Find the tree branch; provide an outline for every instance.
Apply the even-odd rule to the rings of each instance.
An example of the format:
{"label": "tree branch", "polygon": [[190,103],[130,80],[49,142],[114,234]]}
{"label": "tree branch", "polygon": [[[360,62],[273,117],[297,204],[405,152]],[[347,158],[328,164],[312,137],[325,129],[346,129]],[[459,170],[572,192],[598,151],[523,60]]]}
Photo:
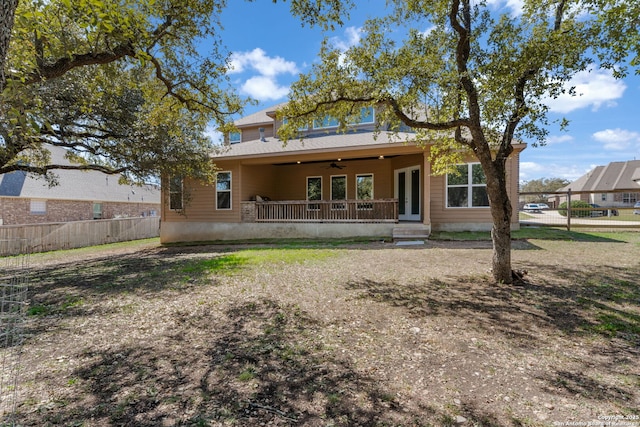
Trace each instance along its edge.
{"label": "tree branch", "polygon": [[92,164],[80,165],[58,165],[54,164],[37,167],[25,164],[14,164],[6,166],[0,168],[0,175],[12,172],[19,171],[41,175],[45,175],[49,171],[58,169],[69,170],[92,171],[98,171],[110,175],[119,174],[127,171],[127,168],[118,168],[114,169],[106,166]]}
{"label": "tree branch", "polygon": [[59,58],[55,62],[48,64],[43,64],[38,70],[27,77],[24,83],[31,84],[39,82],[46,79],[50,79],[60,77],[73,68],[90,65],[107,64],[127,56],[135,57],[135,49],[131,43],[126,43],[118,46],[111,51],[106,52],[78,54],[74,54],[69,57]]}

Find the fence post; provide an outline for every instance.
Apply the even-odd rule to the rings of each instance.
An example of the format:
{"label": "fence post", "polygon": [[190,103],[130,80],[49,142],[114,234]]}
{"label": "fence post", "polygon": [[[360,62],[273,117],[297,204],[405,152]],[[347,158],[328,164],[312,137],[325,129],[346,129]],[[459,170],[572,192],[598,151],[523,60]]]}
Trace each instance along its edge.
{"label": "fence post", "polygon": [[567,230],[571,232],[571,188],[569,188],[567,192]]}

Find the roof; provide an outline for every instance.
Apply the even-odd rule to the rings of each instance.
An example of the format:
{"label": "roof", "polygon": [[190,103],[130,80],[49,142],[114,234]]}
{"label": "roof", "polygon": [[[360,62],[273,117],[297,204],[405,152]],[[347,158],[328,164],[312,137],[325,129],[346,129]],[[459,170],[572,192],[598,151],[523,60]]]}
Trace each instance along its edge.
{"label": "roof", "polygon": [[[154,186],[122,185],[118,183],[119,175],[109,175],[96,171],[62,170],[54,170],[53,172],[58,178],[58,185],[49,188],[47,180],[20,171],[4,174],[0,181],[0,196],[7,196],[37,199],[79,200],[101,202],[135,202],[160,203],[160,190]],[[49,146],[52,162],[59,164],[72,164],[69,160],[64,158],[65,148]]]}
{"label": "roof", "polygon": [[603,192],[621,190],[640,191],[640,186],[634,181],[640,179],[640,160],[632,160],[634,161],[616,162],[612,162],[605,166],[598,166],[589,172],[558,191],[565,191],[569,189],[578,192]]}
{"label": "roof", "polygon": [[395,135],[385,132],[376,133],[370,130],[342,133],[325,133],[307,136],[302,140],[292,140],[285,143],[277,138],[266,138],[265,143],[259,139],[230,145],[223,148],[222,152],[213,156],[217,158],[252,157],[287,155],[299,153],[310,153],[314,151],[327,151],[353,149],[363,149],[387,146],[394,143],[400,145],[405,142],[414,140],[416,134],[408,133],[402,133]]}
{"label": "roof", "polygon": [[287,103],[281,103],[243,117],[235,121],[234,122],[235,126],[239,128],[249,125],[254,126],[261,124],[272,124],[274,121],[273,113],[286,104]]}

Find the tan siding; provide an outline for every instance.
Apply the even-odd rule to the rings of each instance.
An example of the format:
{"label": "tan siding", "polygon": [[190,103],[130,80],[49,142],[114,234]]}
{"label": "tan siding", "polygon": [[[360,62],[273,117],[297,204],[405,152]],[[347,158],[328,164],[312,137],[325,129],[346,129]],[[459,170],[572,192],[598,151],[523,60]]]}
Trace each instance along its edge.
{"label": "tan siding", "polygon": [[241,140],[242,142],[256,140],[260,138],[259,128],[263,127],[265,131],[265,138],[269,138],[273,139],[274,135],[274,125],[263,125],[259,126],[243,128],[242,131]]}
{"label": "tan siding", "polygon": [[391,163],[387,160],[363,160],[361,161],[349,161],[339,162],[340,165],[345,165],[343,169],[332,168],[328,167],[331,162],[281,166],[276,167],[275,181],[276,191],[274,200],[306,200],[306,177],[322,176],[323,193],[322,197],[325,201],[330,199],[330,177],[337,175],[347,175],[347,198],[355,198],[355,175],[372,173],[374,177],[374,198],[389,198],[393,196]]}
{"label": "tan siding", "polygon": [[240,197],[242,201],[255,200],[256,195],[264,196],[274,199],[276,191],[275,188],[275,175],[277,170],[282,167],[277,166],[259,165],[261,166],[249,165],[243,165],[240,169],[241,173],[242,185]]}
{"label": "tan siding", "polygon": [[[446,176],[432,176],[431,181],[431,218],[433,224],[456,223],[474,223],[493,222],[489,208],[446,208]],[[519,174],[518,165],[519,157],[518,153],[514,153],[511,158],[507,161],[507,188],[513,209],[512,223],[518,223],[517,207],[518,199],[518,178]],[[477,162],[477,160],[470,160],[470,162]],[[515,175],[516,179],[510,179]]]}
{"label": "tan siding", "polygon": [[241,180],[240,167],[238,161],[232,162],[217,162],[216,167],[221,171],[230,171],[232,175],[232,209],[228,210],[220,210],[216,209],[216,193],[215,184],[209,185],[191,180],[185,180],[184,189],[184,198],[185,196],[184,208],[182,212],[172,211],[167,208],[168,198],[163,194],[164,208],[164,212],[163,220],[173,222],[198,221],[235,222],[240,222],[240,194]]}

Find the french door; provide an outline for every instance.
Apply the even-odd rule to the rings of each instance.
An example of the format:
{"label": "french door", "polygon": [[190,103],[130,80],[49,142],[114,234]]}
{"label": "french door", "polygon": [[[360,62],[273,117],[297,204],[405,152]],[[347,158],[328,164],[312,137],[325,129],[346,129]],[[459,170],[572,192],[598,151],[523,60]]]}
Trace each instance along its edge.
{"label": "french door", "polygon": [[395,196],[398,200],[398,204],[399,220],[404,221],[421,221],[421,206],[422,202],[420,169],[419,165],[395,170]]}

